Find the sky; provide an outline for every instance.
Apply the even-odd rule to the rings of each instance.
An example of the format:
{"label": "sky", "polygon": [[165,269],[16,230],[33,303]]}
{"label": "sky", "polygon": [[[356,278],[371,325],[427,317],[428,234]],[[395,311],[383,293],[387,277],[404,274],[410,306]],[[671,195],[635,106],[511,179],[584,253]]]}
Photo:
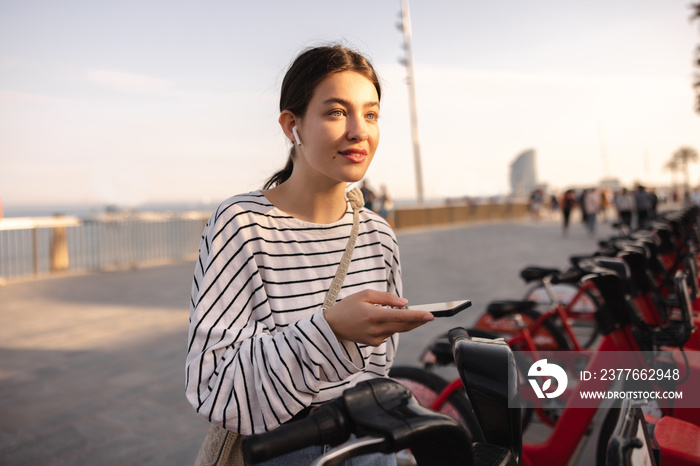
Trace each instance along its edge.
{"label": "sky", "polygon": [[[284,73],[295,56],[306,47],[337,41],[361,51],[372,60],[383,82],[379,148],[366,177],[372,187],[385,184],[398,200],[417,198],[405,67],[398,62],[404,53],[399,0],[311,1],[188,1],[0,0],[0,197],[6,212],[19,206],[84,205],[96,206],[112,204],[128,207],[158,203],[217,203],[232,195],[256,189],[285,162],[290,145],[277,124],[279,89]],[[471,0],[412,1],[410,7],[418,119],[425,197],[434,198],[509,194],[509,164],[526,149],[536,150],[538,180],[556,189],[595,184],[603,177],[617,177],[622,183],[671,184],[673,175],[662,167],[681,145],[700,149],[700,117],[693,109],[693,58],[700,41],[700,22],[690,22],[690,0],[502,0],[497,3]],[[700,164],[692,164],[691,183],[700,184]]]}

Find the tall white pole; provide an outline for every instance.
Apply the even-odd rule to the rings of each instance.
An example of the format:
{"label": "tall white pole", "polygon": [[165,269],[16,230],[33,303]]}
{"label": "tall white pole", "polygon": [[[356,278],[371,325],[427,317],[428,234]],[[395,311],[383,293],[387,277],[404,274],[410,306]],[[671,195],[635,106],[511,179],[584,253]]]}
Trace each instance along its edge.
{"label": "tall white pole", "polygon": [[404,38],[405,55],[405,63],[407,70],[407,82],[409,98],[409,106],[412,135],[414,159],[417,199],[419,203],[424,203],[424,192],[422,174],[422,169],[418,128],[418,124],[416,107],[415,86],[413,62],[411,39],[411,26],[409,4],[409,0],[401,0],[402,26]]}
{"label": "tall white pole", "polygon": [[607,148],[603,128],[601,123],[599,121],[598,126],[598,130],[600,143],[604,174],[604,179],[607,181],[609,177],[608,159]]}

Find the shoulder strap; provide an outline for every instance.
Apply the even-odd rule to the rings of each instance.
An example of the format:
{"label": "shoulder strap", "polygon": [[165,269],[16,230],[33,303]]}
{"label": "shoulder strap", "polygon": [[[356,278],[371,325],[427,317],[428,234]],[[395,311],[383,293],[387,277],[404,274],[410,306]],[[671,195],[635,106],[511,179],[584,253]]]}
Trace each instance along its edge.
{"label": "shoulder strap", "polygon": [[348,269],[350,264],[359,230],[359,214],[360,210],[364,205],[364,201],[362,193],[359,188],[354,188],[346,194],[353,210],[353,223],[350,236],[336,273],[323,304],[324,309],[330,307],[334,304],[341,289]]}

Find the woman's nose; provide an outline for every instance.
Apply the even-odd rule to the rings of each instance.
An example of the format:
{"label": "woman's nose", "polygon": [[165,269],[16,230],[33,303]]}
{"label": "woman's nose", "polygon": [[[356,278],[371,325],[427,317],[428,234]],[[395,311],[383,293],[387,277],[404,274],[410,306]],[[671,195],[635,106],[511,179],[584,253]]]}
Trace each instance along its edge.
{"label": "woman's nose", "polygon": [[348,122],[347,135],[348,139],[352,140],[363,141],[368,139],[368,132],[366,127],[366,123],[363,118],[350,118],[346,121]]}

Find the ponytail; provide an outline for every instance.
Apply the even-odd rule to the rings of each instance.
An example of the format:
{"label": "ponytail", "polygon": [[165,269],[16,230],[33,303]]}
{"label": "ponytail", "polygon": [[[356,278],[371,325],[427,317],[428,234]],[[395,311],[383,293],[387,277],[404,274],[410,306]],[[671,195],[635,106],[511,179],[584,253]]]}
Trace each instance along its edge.
{"label": "ponytail", "polygon": [[293,169],[293,161],[295,153],[294,147],[293,146],[288,157],[287,162],[284,168],[273,174],[265,183],[263,189],[268,190],[283,183],[291,176]]}

